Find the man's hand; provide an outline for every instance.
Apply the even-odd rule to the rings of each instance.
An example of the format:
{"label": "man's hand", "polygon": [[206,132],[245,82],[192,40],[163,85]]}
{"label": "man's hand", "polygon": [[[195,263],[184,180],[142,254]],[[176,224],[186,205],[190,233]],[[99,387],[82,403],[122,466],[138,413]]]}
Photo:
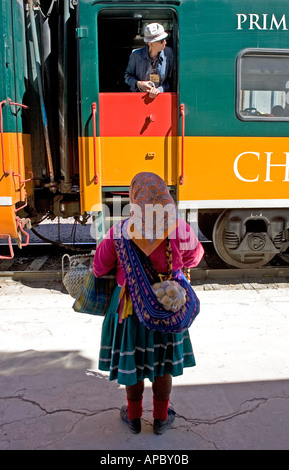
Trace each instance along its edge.
{"label": "man's hand", "polygon": [[151,88],[149,92],[149,97],[153,99],[154,98],[161,92],[157,89],[158,88],[152,87]]}
{"label": "man's hand", "polygon": [[153,99],[157,96],[160,92],[156,87],[152,85],[152,82],[148,81],[138,81],[137,84],[138,87],[141,91],[150,93],[149,94],[149,97]]}
{"label": "man's hand", "polygon": [[150,91],[153,87],[151,86],[151,82],[147,81],[138,81],[137,84],[138,87],[141,91],[146,92],[150,92]]}

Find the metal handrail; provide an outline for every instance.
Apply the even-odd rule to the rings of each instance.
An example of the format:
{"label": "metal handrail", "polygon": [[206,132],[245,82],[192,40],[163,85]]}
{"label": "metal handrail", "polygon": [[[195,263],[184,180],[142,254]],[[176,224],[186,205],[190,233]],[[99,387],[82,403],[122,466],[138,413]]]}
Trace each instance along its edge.
{"label": "metal handrail", "polygon": [[7,103],[6,100],[4,100],[0,102],[0,122],[1,136],[1,140],[2,158],[2,163],[3,173],[7,175],[11,174],[9,170],[8,172],[5,168],[5,154],[4,141],[3,122],[3,113],[2,109],[6,104]]}
{"label": "metal handrail", "polygon": [[184,147],[185,127],[185,106],[186,105],[182,104],[180,106],[180,111],[182,122],[182,129],[181,148],[181,174],[179,180],[179,184],[182,185],[183,185],[184,181]]}
{"label": "metal handrail", "polygon": [[96,111],[97,109],[95,101],[93,104],[92,102],[92,109],[93,127],[93,140],[94,158],[94,183],[96,184],[98,183],[97,164],[97,158],[96,139]]}

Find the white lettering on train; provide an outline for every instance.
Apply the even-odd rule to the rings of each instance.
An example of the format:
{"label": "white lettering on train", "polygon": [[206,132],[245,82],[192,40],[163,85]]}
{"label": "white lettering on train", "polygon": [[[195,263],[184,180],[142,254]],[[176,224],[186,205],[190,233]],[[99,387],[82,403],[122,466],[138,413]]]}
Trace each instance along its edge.
{"label": "white lettering on train", "polygon": [[[264,152],[266,156],[266,176],[263,182],[272,182],[271,175],[271,167],[285,167],[285,177],[283,182],[289,182],[289,152],[284,152],[285,156],[286,156],[285,163],[280,164],[275,164],[271,163],[271,157],[273,152]],[[252,156],[257,157],[258,161],[260,161],[260,152],[243,152],[237,156],[234,162],[234,172],[236,177],[241,181],[250,183],[259,181],[259,174],[257,174],[255,178],[251,179],[245,177],[246,175],[240,173],[238,165],[241,158],[251,158]],[[249,159],[247,164],[248,168],[250,167],[249,163]]]}
{"label": "white lettering on train", "polygon": [[236,14],[237,18],[237,30],[244,30],[245,28],[249,30],[275,30],[273,29],[280,30],[278,29],[284,30],[288,30],[286,23],[286,16],[284,13],[279,21],[274,14],[270,15],[268,14],[264,14],[260,15],[252,13],[248,14],[240,13],[241,14]]}

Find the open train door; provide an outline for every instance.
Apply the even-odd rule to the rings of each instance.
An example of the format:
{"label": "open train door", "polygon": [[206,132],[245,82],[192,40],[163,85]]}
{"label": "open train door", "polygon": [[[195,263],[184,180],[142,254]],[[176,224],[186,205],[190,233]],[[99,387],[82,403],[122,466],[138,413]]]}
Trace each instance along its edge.
{"label": "open train door", "polygon": [[[120,2],[115,3],[107,1],[105,7],[95,3],[88,7],[87,2],[80,3],[80,21],[78,32],[81,42],[80,56],[82,117],[81,156],[80,160],[81,178],[82,210],[91,211],[91,207],[100,202],[104,193],[127,190],[133,177],[139,172],[150,171],[159,174],[173,191],[177,183],[178,128],[179,110],[177,89],[178,37],[178,23],[176,9],[169,4],[151,4],[145,8],[138,2],[128,4]],[[146,46],[143,39],[146,25],[154,22],[160,22],[169,35],[166,45],[174,50],[174,61],[172,87],[169,92],[159,94],[154,100],[150,99],[147,93],[131,92],[123,78],[132,50]]]}

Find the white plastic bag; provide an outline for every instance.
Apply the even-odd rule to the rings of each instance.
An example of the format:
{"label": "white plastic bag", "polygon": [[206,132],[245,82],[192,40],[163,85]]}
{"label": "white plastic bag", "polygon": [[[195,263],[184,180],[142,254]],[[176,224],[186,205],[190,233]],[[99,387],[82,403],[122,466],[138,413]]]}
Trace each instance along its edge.
{"label": "white plastic bag", "polygon": [[186,303],[186,292],[184,288],[179,284],[175,281],[167,280],[168,281],[163,281],[152,285],[152,289],[158,300],[163,306],[165,310],[176,312]]}

